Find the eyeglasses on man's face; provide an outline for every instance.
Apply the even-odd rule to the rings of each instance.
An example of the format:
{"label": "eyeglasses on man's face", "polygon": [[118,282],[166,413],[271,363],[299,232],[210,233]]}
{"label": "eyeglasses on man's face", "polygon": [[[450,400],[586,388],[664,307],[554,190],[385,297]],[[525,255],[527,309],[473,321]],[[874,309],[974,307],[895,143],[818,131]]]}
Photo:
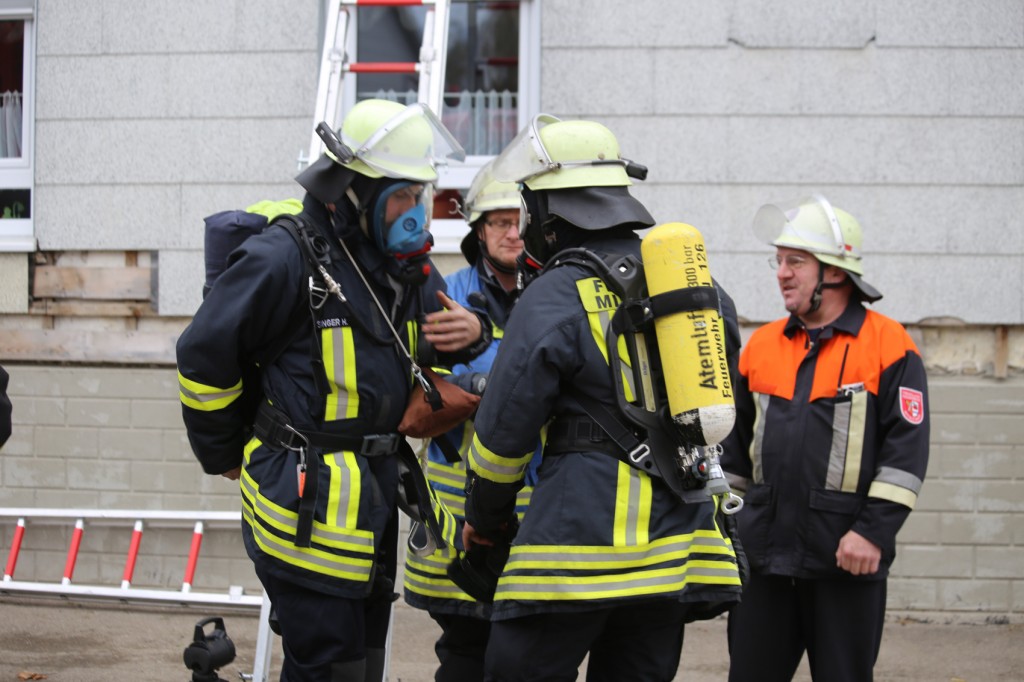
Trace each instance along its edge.
{"label": "eyeglasses on man's face", "polygon": [[486,227],[497,233],[503,233],[513,228],[518,230],[519,224],[519,220],[505,219],[500,219],[498,220],[488,220],[484,223]]}
{"label": "eyeglasses on man's face", "polygon": [[773,271],[779,270],[784,263],[791,271],[798,271],[807,266],[814,259],[809,257],[797,254],[790,254],[785,256],[779,255],[774,255],[769,257],[768,262]]}

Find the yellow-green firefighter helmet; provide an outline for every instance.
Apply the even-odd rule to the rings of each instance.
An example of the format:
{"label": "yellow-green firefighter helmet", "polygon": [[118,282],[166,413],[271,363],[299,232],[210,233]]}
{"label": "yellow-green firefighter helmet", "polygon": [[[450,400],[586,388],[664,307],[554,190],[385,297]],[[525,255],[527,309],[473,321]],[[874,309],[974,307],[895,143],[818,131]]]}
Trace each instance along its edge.
{"label": "yellow-green firefighter helmet", "polygon": [[486,212],[495,210],[514,209],[519,209],[521,201],[518,186],[515,182],[503,182],[495,179],[492,173],[493,160],[480,170],[475,177],[467,193],[463,208],[463,213],[469,223],[474,224]]}
{"label": "yellow-green firefighter helmet", "polygon": [[634,177],[642,178],[647,174],[645,169],[621,157],[618,141],[608,128],[598,122],[581,120],[564,121],[547,114],[538,114],[495,160],[493,173],[498,180],[524,183],[530,190],[545,190],[590,187],[632,186],[628,169],[636,169]]}
{"label": "yellow-green firefighter helmet", "polygon": [[327,204],[341,202],[356,173],[375,179],[385,177],[420,183],[434,183],[437,179],[437,166],[452,160],[464,160],[466,153],[432,112],[423,104],[403,105],[389,100],[371,99],[357,103],[348,113],[342,125],[340,136],[325,122],[318,124],[317,132],[328,149],[297,176],[296,180],[315,198]]}
{"label": "yellow-green firefighter helmet", "polygon": [[433,182],[437,180],[436,166],[451,159],[464,160],[465,152],[451,134],[430,110],[424,104],[403,105],[389,100],[371,99],[357,103],[345,117],[340,134],[341,141],[352,150],[355,158],[344,165],[357,172],[372,178],[387,177],[423,182]]}

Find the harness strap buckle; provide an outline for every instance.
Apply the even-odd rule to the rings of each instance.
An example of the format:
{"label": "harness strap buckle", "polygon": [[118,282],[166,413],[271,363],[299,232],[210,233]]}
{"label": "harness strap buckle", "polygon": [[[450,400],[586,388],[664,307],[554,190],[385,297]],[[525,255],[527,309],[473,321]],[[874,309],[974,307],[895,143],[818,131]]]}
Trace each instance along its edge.
{"label": "harness strap buckle", "polygon": [[[286,449],[299,452],[303,459],[305,458],[304,453],[310,446],[309,440],[304,434],[297,430],[290,423],[282,423],[278,424],[285,434],[275,434],[280,445]],[[295,441],[299,441],[298,445]]]}
{"label": "harness strap buckle", "polygon": [[642,442],[628,453],[628,457],[631,462],[636,465],[642,465],[643,460],[649,456],[651,451],[648,442]]}
{"label": "harness strap buckle", "polygon": [[400,434],[394,433],[388,434],[371,434],[363,437],[361,446],[358,454],[368,457],[384,456],[393,454],[398,451],[400,442],[403,437]]}

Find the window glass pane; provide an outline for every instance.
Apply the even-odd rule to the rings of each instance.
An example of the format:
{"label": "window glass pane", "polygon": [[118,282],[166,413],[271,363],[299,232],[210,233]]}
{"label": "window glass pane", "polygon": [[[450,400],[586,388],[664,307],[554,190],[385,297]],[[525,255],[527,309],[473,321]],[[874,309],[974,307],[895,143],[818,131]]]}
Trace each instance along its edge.
{"label": "window glass pane", "polygon": [[[441,118],[470,155],[496,155],[516,134],[519,79],[519,2],[456,2],[451,4],[444,105]],[[415,62],[418,58],[426,12],[425,7],[383,7],[365,6],[360,8],[358,19],[359,62]],[[357,99],[380,97],[408,103],[417,101],[418,73],[403,74],[357,74]]]}
{"label": "window glass pane", "polygon": [[20,158],[23,154],[23,126],[24,60],[25,44],[24,21],[0,21],[0,158]]}

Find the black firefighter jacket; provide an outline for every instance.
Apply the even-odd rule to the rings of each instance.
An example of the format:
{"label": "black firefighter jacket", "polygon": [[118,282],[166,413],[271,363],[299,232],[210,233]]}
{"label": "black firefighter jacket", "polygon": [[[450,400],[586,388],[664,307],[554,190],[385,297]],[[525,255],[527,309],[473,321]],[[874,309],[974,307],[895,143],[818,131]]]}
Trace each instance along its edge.
{"label": "black firefighter jacket", "polygon": [[835,554],[840,538],[851,529],[882,548],[880,571],[860,579],[884,579],[895,555],[895,536],[915,504],[926,470],[929,448],[929,417],[925,367],[914,343],[901,325],[853,300],[837,320],[822,329],[815,344],[796,317],[771,322],[755,332],[742,353],[736,391],[737,423],[724,444],[722,463],[733,488],[746,491],[744,508],[737,514],[741,540],[752,569],[768,574],[806,578],[855,577],[836,566]]}
{"label": "black firefighter jacket", "polygon": [[[501,620],[533,613],[595,609],[656,598],[698,603],[735,601],[741,588],[733,545],[716,522],[716,503],[683,504],[664,483],[610,455],[581,447],[580,451],[543,456],[535,487],[496,590],[492,619]],[[582,266],[571,264],[548,269],[525,289],[511,314],[478,411],[468,464],[475,476],[466,504],[467,521],[484,532],[512,516],[516,497],[534,453],[538,434],[549,420],[587,414],[571,396],[570,385],[616,410],[617,403],[605,348],[605,328],[619,302],[602,281]],[[598,253],[639,256],[640,239],[592,238],[582,245]],[[611,358],[619,370],[620,358]]]}
{"label": "black firefighter jacket", "polygon": [[[298,452],[262,443],[251,431],[242,392],[251,390],[242,381],[253,361],[262,361],[262,391],[271,405],[284,412],[295,429],[359,438],[374,434],[394,434],[407,404],[413,382],[409,364],[348,258],[335,244],[328,269],[349,301],[345,304],[330,296],[315,317],[294,314],[295,309],[308,309],[308,267],[294,238],[284,229],[273,227],[249,239],[233,253],[230,266],[221,275],[177,343],[177,360],[184,419],[193,451],[207,473],[220,474],[242,464],[241,483],[244,540],[250,557],[284,579],[342,596],[358,597],[366,594],[374,574],[376,549],[395,503],[398,473],[394,457],[363,457],[352,451],[321,452],[311,547],[295,546],[298,501]],[[434,292],[446,287],[434,269],[422,287],[401,287],[385,276],[385,259],[357,229],[343,226],[345,241],[409,351],[417,357],[418,317],[441,308]],[[307,196],[302,217],[319,226],[322,235],[332,235],[327,209]],[[465,352],[439,357],[439,365],[469,360]],[[326,380],[327,393],[322,395],[317,386],[317,372]]]}

